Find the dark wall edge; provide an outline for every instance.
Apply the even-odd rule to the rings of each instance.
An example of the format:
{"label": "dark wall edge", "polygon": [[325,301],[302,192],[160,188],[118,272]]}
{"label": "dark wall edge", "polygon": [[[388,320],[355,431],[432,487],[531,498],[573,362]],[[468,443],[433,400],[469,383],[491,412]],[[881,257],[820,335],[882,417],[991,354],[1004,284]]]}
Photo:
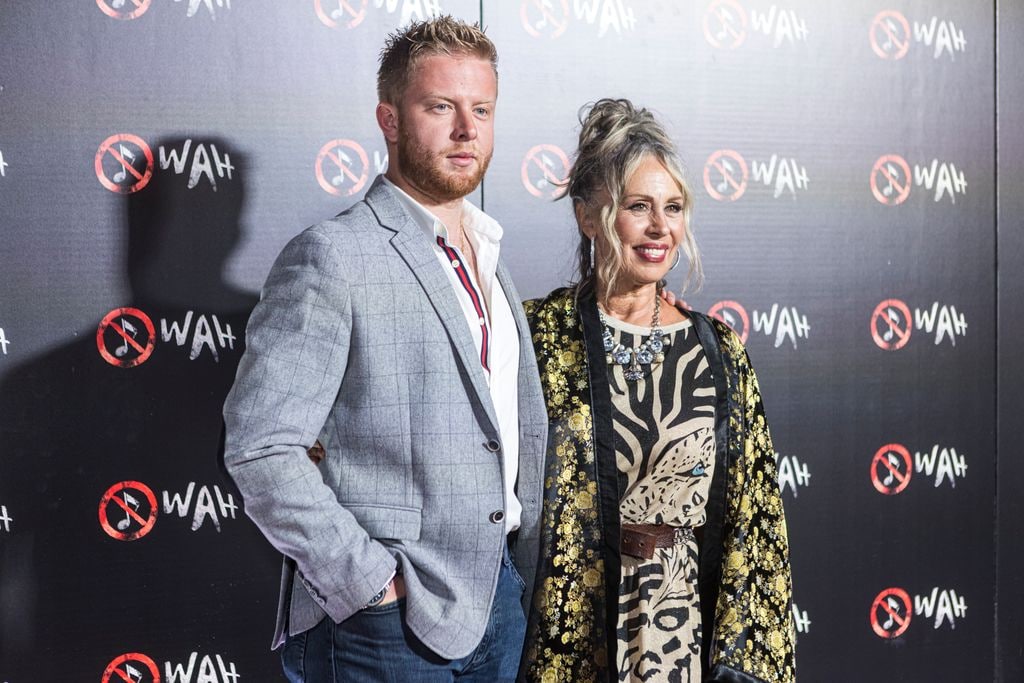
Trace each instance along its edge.
{"label": "dark wall edge", "polygon": [[1024,156],[1024,135],[1018,123],[1024,104],[1024,86],[1018,76],[1020,66],[1024,63],[1024,49],[1016,33],[1024,20],[1024,6],[1013,0],[996,0],[996,45],[997,253],[997,375],[996,560],[996,637],[995,646],[996,680],[1008,682],[1024,680],[1024,643],[1019,636],[1024,630],[1024,591],[1017,577],[1022,559],[1019,539],[1024,533],[1024,504],[1020,495],[1024,480],[1024,461],[1019,457],[1024,439],[1024,423],[1020,419],[1020,407],[1024,402],[1024,359],[1013,331],[1019,329],[1024,316],[1024,245],[1024,174],[1021,161]]}

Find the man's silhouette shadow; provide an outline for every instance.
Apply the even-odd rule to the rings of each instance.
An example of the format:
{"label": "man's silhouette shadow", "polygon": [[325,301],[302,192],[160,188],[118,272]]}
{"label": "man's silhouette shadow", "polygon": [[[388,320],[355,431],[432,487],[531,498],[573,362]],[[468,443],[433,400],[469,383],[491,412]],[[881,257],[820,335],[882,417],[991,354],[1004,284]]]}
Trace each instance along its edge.
{"label": "man's silhouette shadow", "polygon": [[[125,268],[131,287],[130,300],[99,303],[111,322],[98,336],[96,328],[81,330],[76,339],[9,372],[0,386],[0,498],[16,521],[0,542],[0,679],[69,680],[101,675],[108,662],[127,652],[149,653],[155,661],[186,662],[192,651],[234,659],[265,660],[274,606],[262,602],[275,593],[278,558],[242,513],[240,498],[221,470],[222,406],[243,348],[245,323],[257,297],[223,282],[224,263],[242,236],[240,217],[244,203],[245,159],[221,140],[212,141],[220,153],[231,153],[232,179],[201,174],[191,190],[187,162],[184,175],[158,169],[147,187],[127,197]],[[164,148],[182,149],[185,139],[162,140]],[[190,482],[195,484],[189,505],[183,505]]]}

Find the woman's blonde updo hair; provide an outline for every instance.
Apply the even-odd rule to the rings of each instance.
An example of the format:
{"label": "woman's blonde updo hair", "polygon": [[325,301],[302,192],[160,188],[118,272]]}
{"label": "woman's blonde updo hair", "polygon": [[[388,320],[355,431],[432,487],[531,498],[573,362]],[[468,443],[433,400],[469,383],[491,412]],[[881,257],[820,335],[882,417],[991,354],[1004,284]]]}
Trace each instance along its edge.
{"label": "woman's blonde updo hair", "polygon": [[692,207],[692,194],[685,180],[675,145],[662,126],[647,109],[638,109],[627,99],[602,99],[583,108],[580,113],[581,128],[575,162],[567,180],[567,193],[571,197],[575,210],[590,213],[599,208],[598,228],[610,252],[596,262],[596,272],[592,272],[590,263],[591,243],[581,230],[578,251],[578,285],[597,277],[598,290],[605,295],[613,290],[623,262],[623,248],[614,226],[615,220],[627,181],[647,155],[654,157],[663,165],[679,186],[684,202],[685,234],[681,245],[688,263],[688,272],[682,289],[699,288],[703,278],[699,254],[690,226]]}

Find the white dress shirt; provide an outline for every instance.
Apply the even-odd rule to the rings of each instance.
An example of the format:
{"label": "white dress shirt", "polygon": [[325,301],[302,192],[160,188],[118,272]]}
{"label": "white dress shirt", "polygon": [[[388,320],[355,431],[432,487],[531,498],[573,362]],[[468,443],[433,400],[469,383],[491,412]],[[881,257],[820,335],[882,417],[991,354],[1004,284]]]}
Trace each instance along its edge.
{"label": "white dress shirt", "polygon": [[487,380],[497,419],[504,458],[505,527],[507,533],[519,527],[522,508],[514,490],[518,470],[519,448],[518,402],[519,336],[512,310],[496,275],[503,229],[496,221],[464,199],[462,207],[463,230],[476,255],[477,275],[468,267],[462,255],[448,239],[449,229],[425,207],[384,177],[402,205],[426,234],[451,284],[462,309]]}

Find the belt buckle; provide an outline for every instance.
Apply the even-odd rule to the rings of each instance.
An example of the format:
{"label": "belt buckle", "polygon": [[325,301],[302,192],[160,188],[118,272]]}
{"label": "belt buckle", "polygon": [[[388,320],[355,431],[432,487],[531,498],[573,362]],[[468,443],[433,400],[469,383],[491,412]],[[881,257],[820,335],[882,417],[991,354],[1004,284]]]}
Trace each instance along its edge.
{"label": "belt buckle", "polygon": [[676,527],[674,531],[673,540],[674,545],[680,545],[691,538],[696,541],[696,537],[695,528],[688,526],[682,526],[680,527]]}

